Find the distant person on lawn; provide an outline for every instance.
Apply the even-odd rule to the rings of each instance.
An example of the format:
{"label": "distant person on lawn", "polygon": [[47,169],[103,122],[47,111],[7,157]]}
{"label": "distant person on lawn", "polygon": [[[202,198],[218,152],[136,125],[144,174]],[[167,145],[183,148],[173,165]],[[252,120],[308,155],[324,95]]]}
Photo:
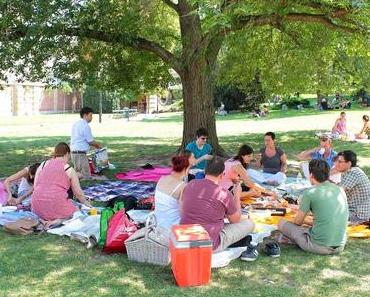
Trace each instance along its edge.
{"label": "distant person on lawn", "polygon": [[[36,163],[26,167],[14,174],[5,179],[4,184],[5,188],[8,193],[8,198],[7,205],[17,205],[22,204],[29,207],[32,196],[35,175],[40,163]],[[13,197],[11,190],[11,184],[20,181],[18,188],[17,194],[17,198]]]}
{"label": "distant person on lawn", "polygon": [[191,168],[196,169],[194,168],[204,170],[206,166],[207,161],[212,159],[214,157],[211,155],[212,151],[212,147],[211,145],[207,143],[208,137],[208,131],[204,128],[199,128],[196,132],[196,140],[193,141],[188,144],[187,145],[185,149],[189,151],[194,155],[195,159],[195,163],[193,167]]}
{"label": "distant person on lawn", "polygon": [[72,129],[70,145],[71,145],[71,158],[74,168],[78,174],[79,178],[90,178],[91,174],[88,160],[87,153],[92,145],[94,148],[99,149],[102,147],[100,143],[96,142],[93,137],[89,124],[92,120],[93,116],[93,109],[89,107],[83,107],[80,112],[81,119],[73,124]]}
{"label": "distant person on lawn", "polygon": [[71,218],[74,212],[78,210],[77,206],[68,198],[68,191],[71,187],[75,197],[83,204],[87,206],[92,206],[86,199],[83,190],[81,189],[77,173],[68,163],[70,160],[70,147],[65,143],[59,143],[54,150],[54,155],[52,159],[42,162],[36,173],[34,185],[34,189],[31,204],[32,211],[41,218],[46,228],[55,224],[60,224],[63,220]]}
{"label": "distant person on lawn", "polygon": [[361,133],[359,133],[355,135],[356,139],[370,139],[370,128],[369,117],[368,115],[364,115],[362,118],[363,122],[363,126],[360,132]]}
{"label": "distant person on lawn", "polygon": [[346,123],[347,125],[346,114],[345,112],[341,112],[340,115],[340,117],[336,119],[335,123],[332,129],[332,133],[340,135],[346,135],[347,132]]}
{"label": "distant person on lawn", "polygon": [[355,225],[370,221],[370,182],[367,176],[357,165],[357,155],[353,151],[348,150],[338,153],[338,158],[336,162],[336,169],[343,174],[340,182],[338,185],[342,187],[346,193],[349,207],[349,221]]}
{"label": "distant person on lawn", "polygon": [[[345,192],[340,187],[328,181],[330,169],[327,162],[323,160],[311,160],[309,164],[310,180],[313,187],[304,191],[303,196],[299,203],[299,209],[294,219],[294,223],[281,219],[278,225],[278,229],[286,236],[297,244],[302,249],[310,252],[324,255],[340,253],[344,248],[346,241],[346,231],[349,212],[348,211],[348,206]],[[305,220],[310,213],[313,217],[313,225],[310,228],[302,227],[304,223],[311,225],[312,222]]]}
{"label": "distant person on lawn", "polygon": [[[222,178],[225,167],[223,160],[219,158],[215,158],[207,164],[205,171],[205,179],[196,179],[191,181],[184,189],[182,197],[181,216],[180,224],[200,224],[207,230],[213,243],[213,250],[217,251],[221,251],[244,238],[254,230],[254,222],[248,219],[241,220],[241,213],[240,198],[241,188],[239,183],[235,184],[234,189],[234,198],[231,192],[222,188],[219,184]],[[224,218],[228,218],[229,224],[224,224]]]}

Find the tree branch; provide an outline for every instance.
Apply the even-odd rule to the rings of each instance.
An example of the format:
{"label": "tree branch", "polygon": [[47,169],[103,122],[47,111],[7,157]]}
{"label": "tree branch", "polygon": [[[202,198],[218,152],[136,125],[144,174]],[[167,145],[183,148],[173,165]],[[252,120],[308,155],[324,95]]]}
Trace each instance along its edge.
{"label": "tree branch", "polygon": [[[153,41],[148,40],[144,38],[123,33],[96,31],[88,29],[66,27],[62,26],[46,27],[44,31],[49,37],[58,36],[65,36],[87,38],[108,43],[114,43],[140,50],[148,51],[154,53],[166,63],[168,64],[177,72],[181,72],[181,63],[177,57],[159,44]],[[15,41],[26,36],[28,31],[32,28],[30,28],[25,26],[12,29],[5,33],[6,38],[11,41]]]}
{"label": "tree branch", "polygon": [[162,0],[162,2],[163,2],[174,10],[178,13],[179,13],[179,8],[177,3],[176,5],[173,1],[172,3],[172,0]]}
{"label": "tree branch", "polygon": [[250,26],[259,26],[270,25],[279,28],[284,21],[298,22],[311,23],[319,23],[324,25],[332,29],[338,29],[350,33],[355,33],[361,31],[364,33],[368,34],[368,30],[361,28],[340,24],[335,22],[334,19],[345,20],[345,14],[342,14],[337,11],[335,11],[329,14],[331,15],[323,14],[297,13],[287,13],[286,15],[282,16],[278,14],[274,14],[254,16],[246,16],[236,21],[231,27],[220,33],[225,35],[231,31],[236,31],[244,28]]}

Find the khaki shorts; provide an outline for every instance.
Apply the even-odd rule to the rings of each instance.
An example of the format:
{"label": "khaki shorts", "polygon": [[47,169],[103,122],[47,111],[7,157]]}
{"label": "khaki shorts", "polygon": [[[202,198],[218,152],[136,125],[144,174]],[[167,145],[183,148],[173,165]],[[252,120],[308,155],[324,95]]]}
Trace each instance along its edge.
{"label": "khaki shorts", "polygon": [[87,178],[91,177],[91,175],[89,163],[87,155],[82,153],[73,153],[71,155],[71,159],[75,170],[77,170],[75,171],[83,176],[81,177]]}
{"label": "khaki shorts", "polygon": [[291,240],[295,242],[301,249],[306,251],[318,254],[327,255],[341,253],[344,249],[344,245],[335,248],[331,247],[321,246],[311,241],[309,231],[308,229],[287,221],[285,221],[280,224],[280,231],[287,237]]}
{"label": "khaki shorts", "polygon": [[225,224],[224,228],[221,230],[220,235],[220,244],[216,250],[215,251],[215,252],[219,252],[225,249],[229,246],[245,237],[253,231],[255,226],[252,220],[248,219],[246,219],[239,222],[240,223],[230,224]]}

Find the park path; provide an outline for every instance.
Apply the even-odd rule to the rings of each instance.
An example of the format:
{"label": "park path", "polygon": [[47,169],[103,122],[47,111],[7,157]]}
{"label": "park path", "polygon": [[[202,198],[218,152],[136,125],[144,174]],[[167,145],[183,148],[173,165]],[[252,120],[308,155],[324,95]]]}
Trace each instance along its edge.
{"label": "park path", "polygon": [[[283,132],[311,130],[330,130],[339,114],[339,112],[335,113],[330,113],[273,119],[266,118],[260,119],[249,119],[227,120],[227,118],[217,122],[218,136],[241,135],[247,133],[263,133],[267,131]],[[158,120],[154,120],[149,122],[133,120],[129,121],[122,119],[113,119],[111,115],[104,115],[102,124],[98,124],[98,117],[96,114],[91,125],[93,133],[96,137],[146,137],[162,139],[181,138],[182,134],[182,125],[181,121],[171,121],[170,118],[174,114],[161,114]],[[9,118],[4,118],[0,119],[0,137],[34,137],[57,136],[69,136],[73,122],[79,118],[77,114],[69,115],[47,115],[35,117]],[[358,132],[362,126],[361,116],[368,111],[349,111],[347,116],[348,120],[348,127],[351,132]]]}

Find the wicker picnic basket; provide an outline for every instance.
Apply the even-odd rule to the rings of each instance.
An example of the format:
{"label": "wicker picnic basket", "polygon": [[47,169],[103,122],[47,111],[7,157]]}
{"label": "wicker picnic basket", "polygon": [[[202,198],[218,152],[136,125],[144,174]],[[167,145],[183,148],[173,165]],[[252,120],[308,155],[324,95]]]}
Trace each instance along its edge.
{"label": "wicker picnic basket", "polygon": [[169,232],[165,229],[157,225],[155,214],[151,214],[147,219],[145,227],[137,231],[125,241],[127,251],[128,259],[130,260],[160,265],[167,265],[170,263],[169,242]]}

